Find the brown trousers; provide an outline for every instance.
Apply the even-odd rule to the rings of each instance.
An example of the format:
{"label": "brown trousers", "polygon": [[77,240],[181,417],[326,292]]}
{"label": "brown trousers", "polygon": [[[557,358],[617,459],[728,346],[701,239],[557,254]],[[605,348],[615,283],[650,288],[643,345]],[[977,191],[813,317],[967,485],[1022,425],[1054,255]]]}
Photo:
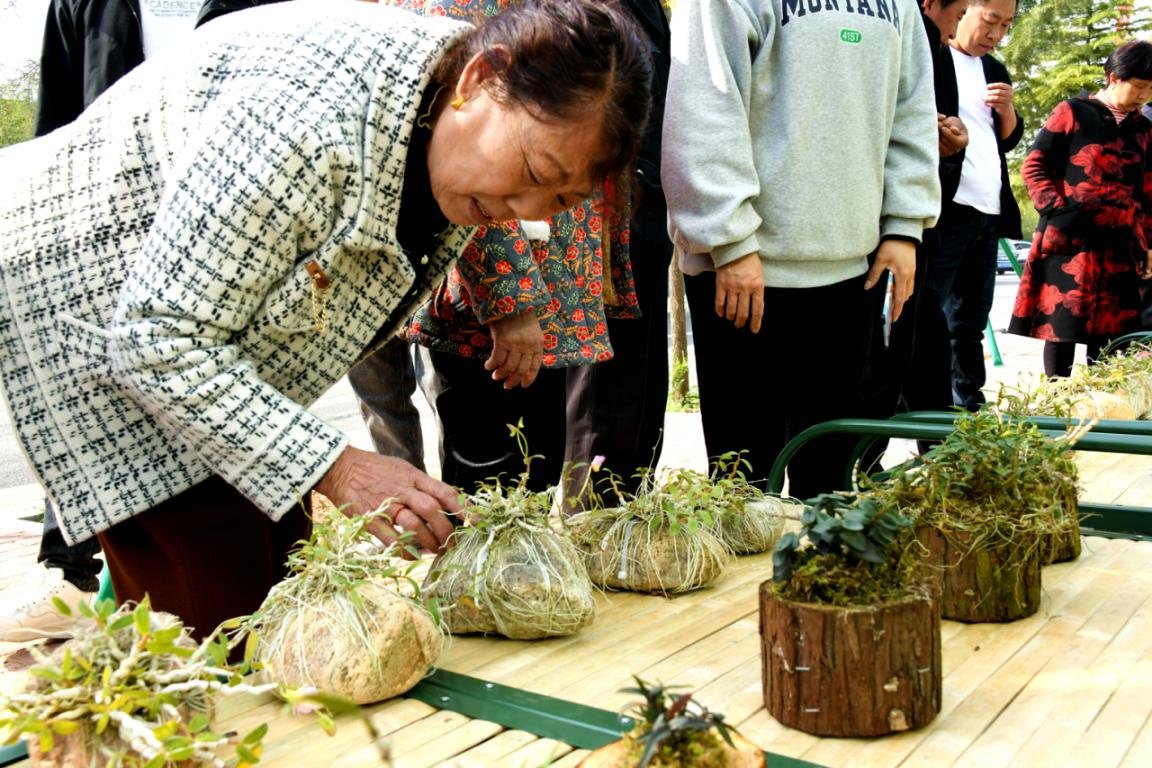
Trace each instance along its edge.
{"label": "brown trousers", "polygon": [[196,638],[206,637],[224,620],[254,612],[272,587],[287,575],[286,557],[295,544],[310,536],[310,500],[286,513],[279,522],[274,522],[224,480],[215,476],[160,504],[98,534],[118,601],[138,601],[148,594],[153,608],[178,615]]}

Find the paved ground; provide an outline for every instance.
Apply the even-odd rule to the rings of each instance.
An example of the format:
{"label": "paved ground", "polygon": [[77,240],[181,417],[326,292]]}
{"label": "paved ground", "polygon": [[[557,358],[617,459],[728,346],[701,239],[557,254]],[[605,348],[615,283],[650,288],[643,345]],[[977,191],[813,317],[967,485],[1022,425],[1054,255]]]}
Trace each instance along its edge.
{"label": "paved ground", "polygon": [[[35,563],[41,525],[34,517],[42,513],[43,505],[38,486],[33,482],[14,440],[6,409],[2,409],[0,419],[0,595],[12,588]],[[1041,342],[1001,333],[1007,322],[1017,283],[1016,277],[1005,276],[998,279],[997,297],[992,319],[997,332],[995,338],[1004,363],[996,367],[991,358],[991,345],[987,343],[989,387],[993,391],[999,382],[1016,383],[1021,375],[1031,375],[1041,370],[1040,354]],[[668,413],[666,420],[666,437],[662,465],[705,469],[706,459],[698,415],[694,413]],[[358,447],[371,448],[370,440],[347,382],[342,380],[314,406],[313,410],[331,423],[342,427]],[[436,431],[431,412],[422,397],[418,396],[417,403],[422,415],[429,472],[439,472],[436,443]],[[0,643],[0,658],[19,648]],[[907,448],[894,443],[893,453],[898,455]],[[10,665],[23,663],[21,655],[8,661]]]}

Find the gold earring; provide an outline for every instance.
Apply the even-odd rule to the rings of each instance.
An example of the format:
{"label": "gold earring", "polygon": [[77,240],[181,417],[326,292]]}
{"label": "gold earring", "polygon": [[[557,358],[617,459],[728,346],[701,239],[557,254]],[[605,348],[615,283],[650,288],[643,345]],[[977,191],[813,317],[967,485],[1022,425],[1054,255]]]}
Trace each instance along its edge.
{"label": "gold earring", "polygon": [[450,101],[450,106],[455,110],[460,110],[467,100],[462,96],[458,96]]}

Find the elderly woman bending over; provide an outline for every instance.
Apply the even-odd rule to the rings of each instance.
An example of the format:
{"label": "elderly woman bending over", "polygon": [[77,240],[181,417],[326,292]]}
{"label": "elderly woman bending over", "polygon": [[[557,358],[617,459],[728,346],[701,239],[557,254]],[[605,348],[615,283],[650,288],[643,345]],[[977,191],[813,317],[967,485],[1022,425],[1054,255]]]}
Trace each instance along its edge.
{"label": "elderly woman bending over", "polygon": [[[0,314],[0,373],[24,451],[58,507],[65,535],[72,541],[99,536],[120,600],[151,596],[154,607],[174,612],[204,635],[226,618],[252,611],[283,573],[286,552],[309,528],[302,497],[315,488],[350,513],[366,513],[393,499],[375,534],[386,541],[401,527],[429,550],[443,545],[458,507],[455,490],[397,459],[361,451],[305,409],[361,358],[386,341],[440,281],[477,227],[506,219],[540,219],[570,207],[633,163],[641,125],[614,117],[648,109],[649,59],[636,29],[608,0],[554,0],[530,3],[473,26],[354,4],[282,4],[224,17],[194,36],[187,49],[137,68],[69,127],[0,153],[0,271],[5,286]],[[570,90],[550,89],[553,69],[563,67]]]}

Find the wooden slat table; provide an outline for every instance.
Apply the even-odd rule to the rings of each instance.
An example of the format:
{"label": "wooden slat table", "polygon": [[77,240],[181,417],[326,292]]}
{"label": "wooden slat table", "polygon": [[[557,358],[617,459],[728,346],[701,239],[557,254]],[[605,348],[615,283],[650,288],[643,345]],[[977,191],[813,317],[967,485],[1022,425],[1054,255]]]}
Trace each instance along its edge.
{"label": "wooden slat table", "polygon": [[[619,689],[632,684],[631,674],[692,690],[703,703],[720,712],[745,735],[768,751],[828,766],[970,765],[982,768],[1014,765],[1149,766],[1152,756],[1152,542],[1087,537],[1080,560],[1044,568],[1041,612],[1033,617],[1003,625],[943,622],[944,692],[941,715],[926,729],[876,740],[822,739],[780,726],[762,709],[757,587],[770,573],[770,555],[738,559],[715,586],[673,599],[617,592],[599,596],[596,622],[576,636],[531,642],[474,637],[455,637],[437,665],[444,669],[604,709],[619,710],[631,702]],[[396,766],[573,766],[586,751],[408,699],[397,699],[370,708],[378,727],[387,734]],[[244,732],[263,720],[272,721],[262,766],[364,766],[376,764],[376,754],[361,723],[343,718],[334,737],[325,736],[309,718],[290,715],[274,699],[246,696],[225,701],[222,725]]]}

